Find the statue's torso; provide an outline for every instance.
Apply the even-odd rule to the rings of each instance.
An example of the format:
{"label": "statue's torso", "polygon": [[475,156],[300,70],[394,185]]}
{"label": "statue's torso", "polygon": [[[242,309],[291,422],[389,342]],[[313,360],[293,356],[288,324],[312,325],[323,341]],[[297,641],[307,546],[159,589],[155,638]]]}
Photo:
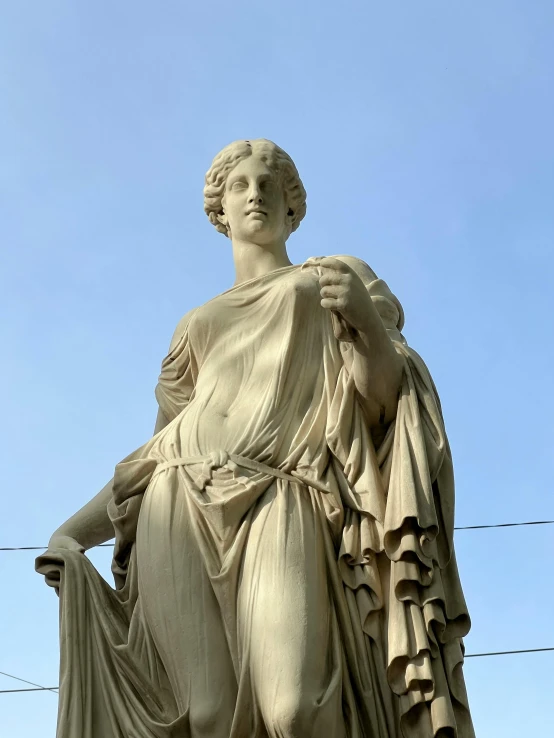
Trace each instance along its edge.
{"label": "statue's torso", "polygon": [[219,448],[275,464],[288,457],[294,444],[308,433],[321,442],[326,432],[320,406],[325,396],[326,375],[338,373],[340,358],[332,331],[329,313],[321,307],[317,270],[313,267],[303,268],[296,266],[279,270],[237,286],[209,301],[195,311],[188,325],[188,344],[194,388],[189,404],[172,425],[174,436],[177,432],[181,455],[187,456],[203,455]]}

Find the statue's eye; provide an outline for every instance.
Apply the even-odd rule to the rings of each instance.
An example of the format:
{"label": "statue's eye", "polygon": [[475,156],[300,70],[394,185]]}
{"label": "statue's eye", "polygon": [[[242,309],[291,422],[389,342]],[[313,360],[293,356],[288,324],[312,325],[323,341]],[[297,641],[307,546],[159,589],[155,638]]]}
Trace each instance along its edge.
{"label": "statue's eye", "polygon": [[246,187],[247,186],[245,182],[238,180],[233,183],[231,187],[232,190],[237,191],[245,189]]}
{"label": "statue's eye", "polygon": [[272,190],[274,186],[274,182],[271,180],[266,180],[268,181],[264,181],[261,185],[261,188],[266,191],[268,191]]}

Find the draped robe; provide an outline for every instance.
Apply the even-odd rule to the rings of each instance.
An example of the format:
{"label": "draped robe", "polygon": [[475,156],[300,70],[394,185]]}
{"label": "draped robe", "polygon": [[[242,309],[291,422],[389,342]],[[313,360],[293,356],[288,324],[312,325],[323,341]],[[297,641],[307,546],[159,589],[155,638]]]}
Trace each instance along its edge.
{"label": "draped robe", "polygon": [[[163,364],[155,394],[168,425],[116,467],[112,499],[108,507],[116,538],[112,568],[116,586],[110,587],[82,553],[52,550],[38,560],[38,571],[59,567],[61,652],[58,738],[395,738],[474,737],[462,673],[463,637],[469,631],[469,619],[459,580],[453,545],[454,493],[452,463],[437,393],[425,364],[400,333],[404,316],[399,302],[364,262],[349,258],[365,284],[404,365],[395,420],[379,434],[370,430],[346,360],[353,346],[338,339],[337,319],[320,305],[317,260],[281,269],[238,285],[191,312]],[[230,408],[217,407],[218,384],[229,382],[237,389]],[[228,413],[245,419],[228,428]]]}

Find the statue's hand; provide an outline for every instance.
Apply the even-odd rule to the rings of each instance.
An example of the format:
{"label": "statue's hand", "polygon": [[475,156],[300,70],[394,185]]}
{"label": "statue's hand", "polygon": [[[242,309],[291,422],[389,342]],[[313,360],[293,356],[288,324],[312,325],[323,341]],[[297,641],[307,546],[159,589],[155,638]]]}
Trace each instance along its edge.
{"label": "statue's hand", "polygon": [[368,305],[371,301],[365,286],[360,278],[353,269],[340,260],[332,257],[325,257],[320,260],[321,275],[319,279],[321,299],[321,306],[337,313],[353,328],[357,331],[363,332],[366,326],[367,319]]}
{"label": "statue's hand", "polygon": [[38,573],[43,574],[47,585],[53,587],[58,592],[60,584],[60,571],[64,561],[56,553],[62,550],[74,551],[80,553],[84,553],[85,549],[77,540],[69,536],[55,533],[50,539],[47,551],[36,559],[36,569]]}
{"label": "statue's hand", "polygon": [[69,536],[54,533],[50,539],[48,546],[48,551],[65,550],[70,550],[84,553],[85,549],[77,540]]}

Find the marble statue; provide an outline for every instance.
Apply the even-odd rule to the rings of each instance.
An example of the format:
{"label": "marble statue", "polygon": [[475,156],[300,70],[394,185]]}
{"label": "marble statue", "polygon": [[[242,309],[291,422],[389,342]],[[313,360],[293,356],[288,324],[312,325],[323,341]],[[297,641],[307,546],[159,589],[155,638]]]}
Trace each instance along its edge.
{"label": "marble statue", "polygon": [[[156,387],[159,411],[153,437],[117,465],[112,481],[52,535],[48,551],[37,559],[37,569],[59,593],[61,650],[58,738],[470,738],[474,736],[462,672],[463,642],[470,626],[453,549],[454,486],[452,464],[438,395],[426,365],[401,334],[405,317],[400,302],[364,261],[352,256],[314,257],[297,266],[290,262],[285,243],[306,214],[306,193],[292,159],[274,143],[263,139],[234,142],[219,152],[205,178],[204,207],[210,221],[232,244],[236,275],[234,286],[185,314],[176,329]],[[84,555],[86,550],[115,536],[112,589]]]}

